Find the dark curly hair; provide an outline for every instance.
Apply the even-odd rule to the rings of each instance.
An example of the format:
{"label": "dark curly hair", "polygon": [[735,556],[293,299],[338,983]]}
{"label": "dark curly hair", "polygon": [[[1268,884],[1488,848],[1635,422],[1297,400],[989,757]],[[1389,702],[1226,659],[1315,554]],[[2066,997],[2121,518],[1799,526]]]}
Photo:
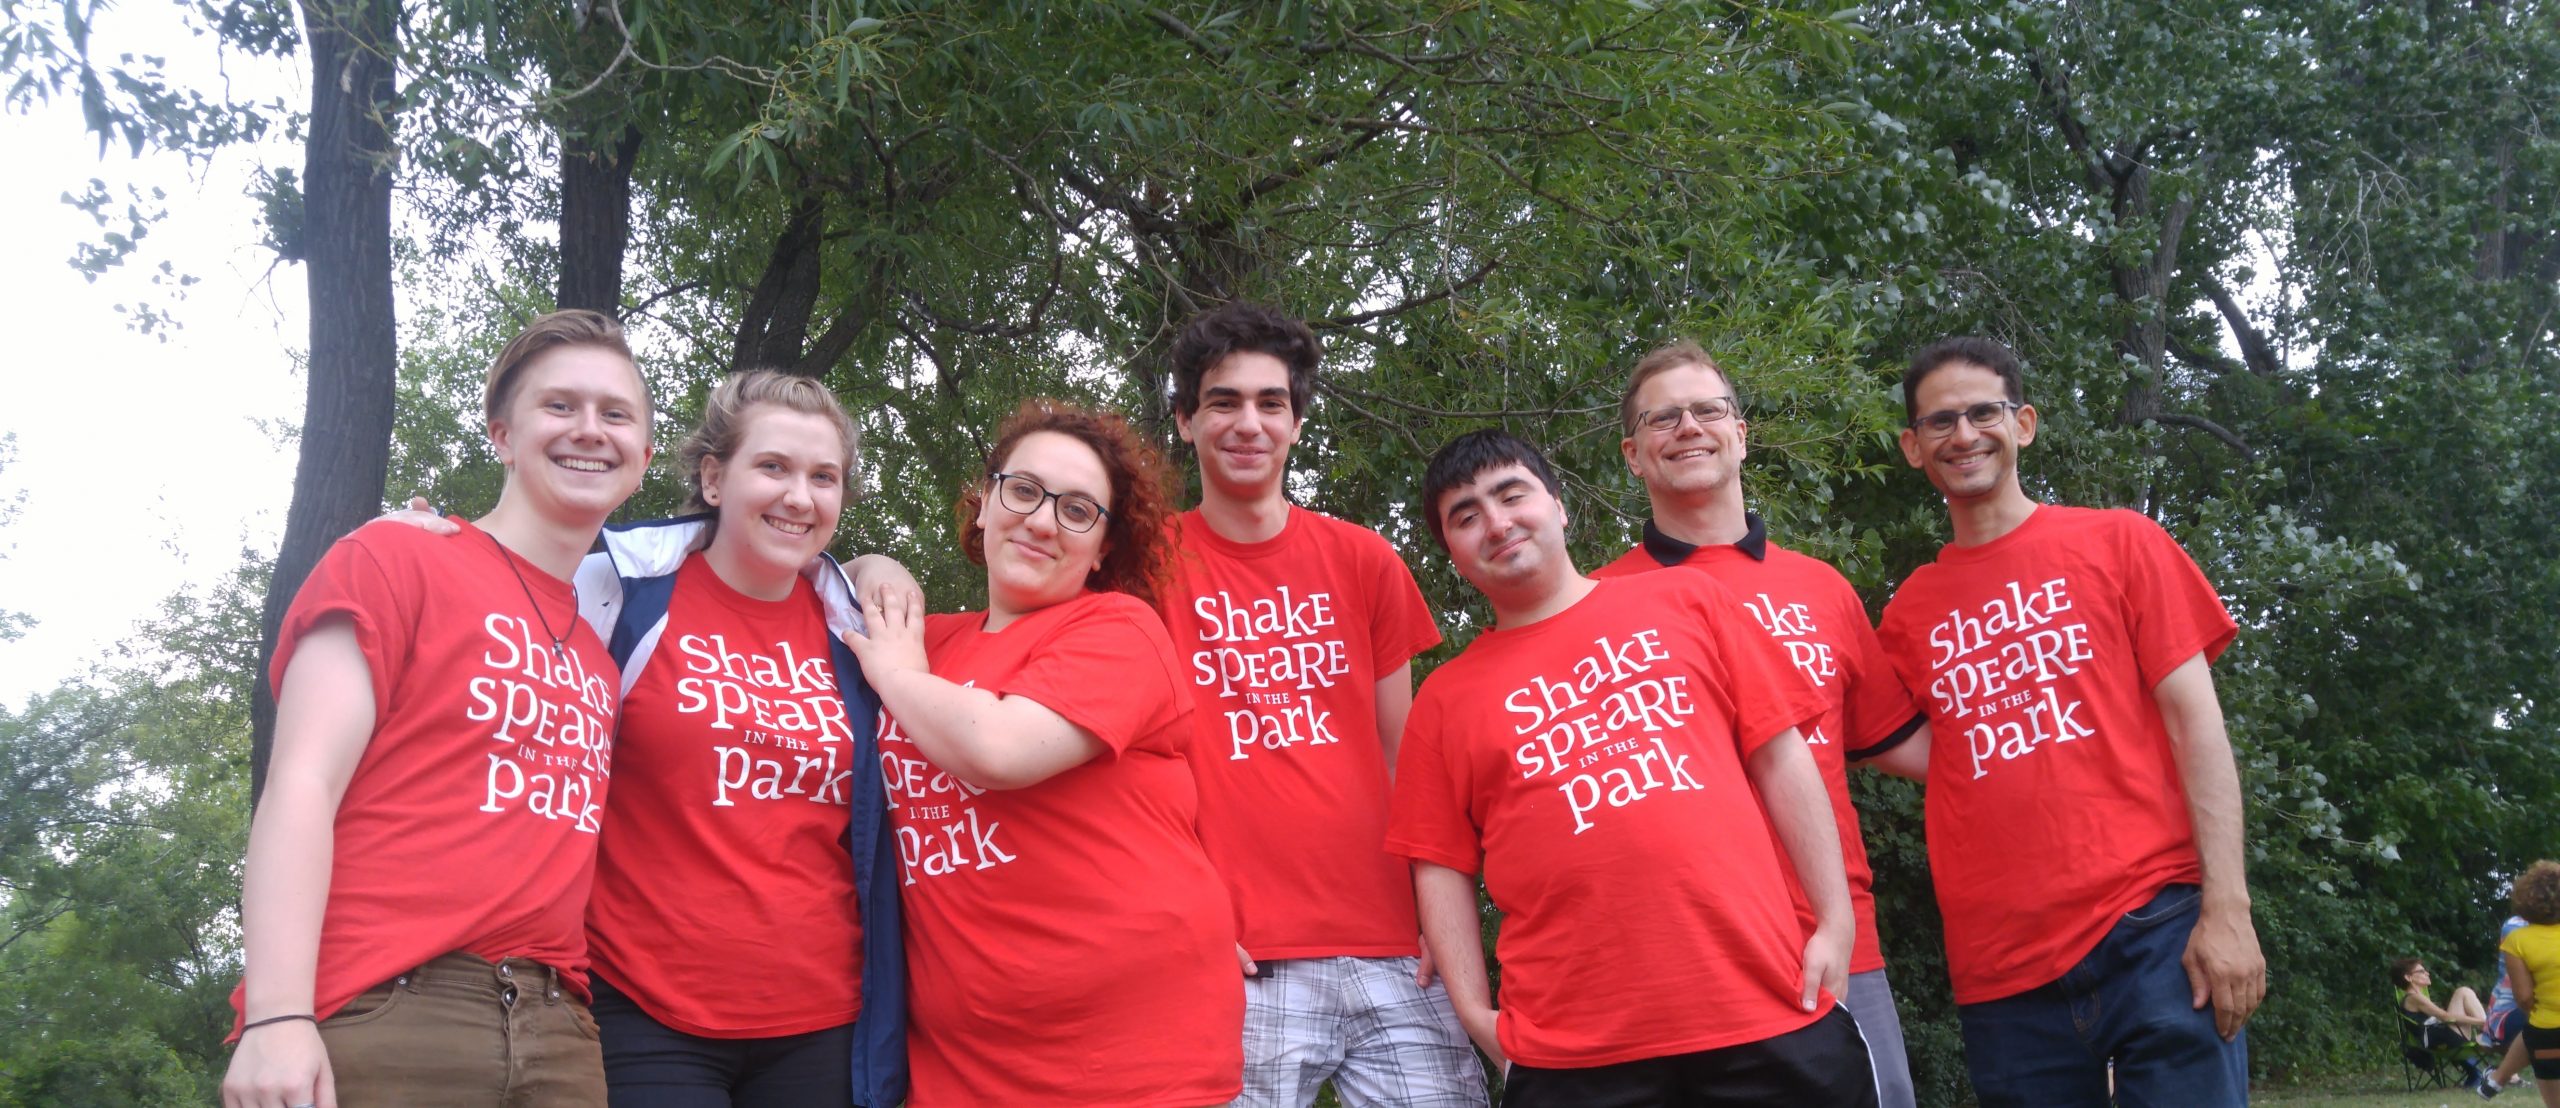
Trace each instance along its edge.
{"label": "dark curly hair", "polygon": [[1091,589],[1124,593],[1152,605],[1169,574],[1171,551],[1167,528],[1175,512],[1166,479],[1167,467],[1161,454],[1139,437],[1120,415],[1090,411],[1056,399],[1026,399],[1000,427],[983,473],[962,488],[956,507],[962,549],[973,564],[986,566],[985,535],[977,520],[989,484],[1022,437],[1041,432],[1061,434],[1084,444],[1102,460],[1110,482],[1104,558],[1085,583]]}
{"label": "dark curly hair", "polygon": [[1224,358],[1239,352],[1263,353],[1283,363],[1288,374],[1292,415],[1303,420],[1308,413],[1323,345],[1306,324],[1270,308],[1238,300],[1196,315],[1186,324],[1174,342],[1171,353],[1174,409],[1186,417],[1197,414],[1204,375]]}
{"label": "dark curly hair", "polygon": [[2539,859],[2516,878],[2513,885],[2512,902],[2517,914],[2529,923],[2540,925],[2560,924],[2560,862]]}

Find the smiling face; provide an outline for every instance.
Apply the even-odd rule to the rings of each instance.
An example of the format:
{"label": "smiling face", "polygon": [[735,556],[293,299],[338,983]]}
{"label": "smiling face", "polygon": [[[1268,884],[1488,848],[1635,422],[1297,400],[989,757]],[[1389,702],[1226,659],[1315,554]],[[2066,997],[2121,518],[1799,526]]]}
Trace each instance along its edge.
{"label": "smiling face", "polygon": [[1287,365],[1276,357],[1256,351],[1238,351],[1225,357],[1202,374],[1198,410],[1177,416],[1178,433],[1198,450],[1204,486],[1230,498],[1249,500],[1277,494],[1283,479],[1289,450],[1298,439],[1304,421],[1293,409]]}
{"label": "smiling face", "polygon": [[1738,414],[1704,423],[1684,411],[1668,429],[1655,429],[1643,417],[1665,408],[1686,408],[1706,400],[1734,400],[1733,390],[1718,371],[1703,365],[1687,364],[1654,374],[1640,386],[1635,396],[1636,426],[1621,442],[1622,457],[1654,498],[1698,498],[1737,482],[1745,450],[1746,425]]}
{"label": "smiling face", "polygon": [[[2019,451],[2035,440],[2038,418],[2032,405],[2003,413],[1993,425],[1981,428],[1959,415],[1943,437],[1909,426],[1899,433],[1900,448],[1908,464],[1921,470],[1953,505],[1988,497],[2019,496],[2017,469]],[[2000,403],[2008,401],[2007,383],[1993,370],[1971,362],[1951,361],[1929,372],[1915,388],[1911,408],[1922,420],[1936,413],[1962,413],[1986,403]]]}
{"label": "smiling face", "polygon": [[[1059,524],[1056,497],[1046,497],[1027,514],[1015,513],[991,487],[980,499],[976,521],[983,534],[992,626],[1076,597],[1106,554],[1108,521],[1098,521],[1091,529],[1078,533]],[[1102,458],[1091,447],[1068,435],[1040,430],[1023,436],[994,467],[1000,472],[1035,481],[1049,493],[1086,495],[1107,511],[1114,508],[1110,474]]]}
{"label": "smiling face", "polygon": [[521,366],[501,417],[490,421],[488,432],[499,461],[508,468],[504,498],[520,498],[537,516],[559,525],[592,530],[638,488],[652,453],[645,390],[634,364],[620,353],[592,346],[574,345],[548,348]]}
{"label": "smiling face", "polygon": [[759,596],[777,582],[786,593],[799,568],[819,555],[833,535],[846,498],[848,449],[834,421],[822,416],[763,403],[746,411],[737,445],[727,459],[709,455],[701,461],[701,496],[720,513],[711,555],[724,577],[738,575],[732,586]]}
{"label": "smiling face", "polygon": [[1573,573],[1564,538],[1566,515],[1560,502],[1528,467],[1515,462],[1486,468],[1470,480],[1441,493],[1436,509],[1442,521],[1442,538],[1459,573],[1500,606],[1508,597],[1546,591],[1558,580]]}

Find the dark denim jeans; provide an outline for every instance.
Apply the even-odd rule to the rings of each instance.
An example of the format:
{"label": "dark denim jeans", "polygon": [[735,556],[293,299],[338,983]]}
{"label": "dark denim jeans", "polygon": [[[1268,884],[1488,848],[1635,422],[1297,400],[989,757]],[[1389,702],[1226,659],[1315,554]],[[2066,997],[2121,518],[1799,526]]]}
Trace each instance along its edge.
{"label": "dark denim jeans", "polygon": [[2201,890],[2191,885],[2172,885],[2118,922],[2094,950],[2057,980],[2014,997],[1958,1007],[1973,1088],[1983,1108],[2109,1106],[2108,1062],[2114,1062],[2114,1103],[2130,1108],[2215,1108],[2247,1104],[2246,1032],[2227,1042],[2216,1033],[2211,1006],[2195,1010],[2181,959],[2200,913]]}

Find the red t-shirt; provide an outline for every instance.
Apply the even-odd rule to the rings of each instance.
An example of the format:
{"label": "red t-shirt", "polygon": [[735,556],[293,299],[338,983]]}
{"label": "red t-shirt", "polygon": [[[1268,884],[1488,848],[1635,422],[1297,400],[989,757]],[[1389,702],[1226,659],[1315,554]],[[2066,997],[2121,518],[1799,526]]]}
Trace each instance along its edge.
{"label": "red t-shirt", "polygon": [[860,1011],[861,935],[845,836],[854,739],[831,660],[829,632],[812,585],[799,577],[786,600],[762,601],[730,588],[697,552],[677,572],[662,633],[626,697],[616,748],[620,772],[615,804],[607,811],[587,924],[596,971],[660,1023],[708,1038],[760,1038],[798,1034],[851,1023]]}
{"label": "red t-shirt", "polygon": [[2201,869],[2181,780],[2152,690],[2172,669],[2201,652],[2211,661],[2234,639],[2236,625],[2197,566],[2157,524],[2136,512],[2045,506],[2005,537],[1974,547],[1949,546],[1910,576],[1886,608],[1879,631],[1889,657],[1929,712],[1933,735],[1925,804],[1929,852],[1957,1002],[1980,1003],[2020,993],[2057,979],[2094,948],[2118,919],[2172,883],[2201,881]]}
{"label": "red t-shirt", "polygon": [[1826,706],[1724,588],[1702,574],[1653,574],[1603,582],[1566,611],[1522,628],[1488,630],[1422,684],[1400,754],[1388,849],[1482,877],[1503,918],[1495,950],[1503,969],[1497,1035],[1510,1058],[1536,1067],[1583,1068],[1759,1041],[1803,1027],[1823,1014],[1798,1008],[1805,931],[1792,903],[1791,868],[1745,770],[1745,758],[1778,733],[1816,721]]}
{"label": "red t-shirt", "polygon": [[1039,703],[1093,734],[1108,750],[1093,760],[1024,789],[984,792],[933,766],[884,712],[882,761],[900,850],[911,1007],[910,1048],[913,1108],[995,1104],[1190,1106],[1228,1102],[1241,1090],[1243,998],[1231,904],[1196,835],[1197,791],[1184,756],[1192,709],[1160,619],[1141,602],[1119,593],[1090,593],[1022,617],[992,635],[978,612],[928,617],[925,639],[933,673],[948,680]]}
{"label": "red t-shirt", "polygon": [[1265,542],[1241,545],[1218,536],[1196,510],[1176,522],[1176,583],[1159,601],[1196,708],[1190,762],[1199,782],[1202,840],[1234,899],[1244,944],[1255,957],[1410,956],[1419,952],[1410,871],[1406,860],[1383,850],[1390,780],[1376,719],[1376,680],[1439,642],[1438,630],[1413,578],[1393,549],[1376,532],[1311,511],[1291,508],[1281,534]]}
{"label": "red t-shirt", "polygon": [[[488,534],[457,518],[462,533],[444,537],[398,523],[372,523],[335,543],[300,587],[281,627],[269,679],[279,690],[300,639],[325,617],[350,616],[370,671],[377,722],[335,813],[330,881],[317,955],[313,1013],[324,1019],[364,990],[456,949],[494,961],[519,956],[551,966],[583,997],[589,965],[583,923],[610,772],[620,678],[603,644],[578,616],[571,586],[499,547]],[[556,651],[533,606],[566,641],[567,652]]]}
{"label": "red t-shirt", "polygon": [[[1703,570],[1739,597],[1756,622],[1778,642],[1798,671],[1827,702],[1818,722],[1803,735],[1823,778],[1837,824],[1855,920],[1855,939],[1849,972],[1862,973],[1884,968],[1874,913],[1873,876],[1847,782],[1847,752],[1876,744],[1912,721],[1917,709],[1885,658],[1857,593],[1837,571],[1822,561],[1770,544],[1764,547],[1765,558],[1755,558],[1732,544],[1698,547],[1679,565]],[[1591,575],[1597,578],[1624,576],[1663,568],[1641,545]],[[1810,905],[1802,905],[1810,929]]]}

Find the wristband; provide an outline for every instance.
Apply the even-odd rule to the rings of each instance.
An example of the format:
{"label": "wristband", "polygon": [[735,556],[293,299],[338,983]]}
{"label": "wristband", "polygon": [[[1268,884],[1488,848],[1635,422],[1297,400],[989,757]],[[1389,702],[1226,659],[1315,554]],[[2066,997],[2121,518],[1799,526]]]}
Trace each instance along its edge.
{"label": "wristband", "polygon": [[268,1025],[292,1021],[310,1021],[316,1026],[317,1020],[315,1015],[306,1013],[273,1016],[243,1024],[241,1028],[241,1033]]}

